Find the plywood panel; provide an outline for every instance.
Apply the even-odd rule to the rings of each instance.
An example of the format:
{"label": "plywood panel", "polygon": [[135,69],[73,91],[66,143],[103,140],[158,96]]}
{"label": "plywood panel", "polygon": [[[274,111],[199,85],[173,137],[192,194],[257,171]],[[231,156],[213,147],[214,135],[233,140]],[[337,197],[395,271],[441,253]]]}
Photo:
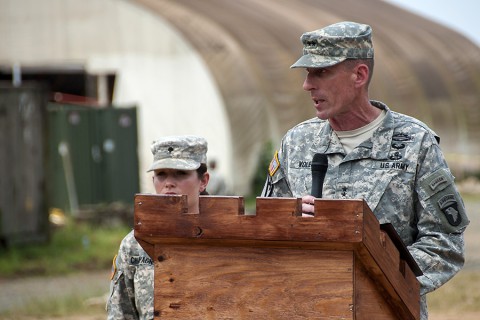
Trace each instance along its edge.
{"label": "plywood panel", "polygon": [[327,251],[280,248],[266,248],[190,245],[166,245],[158,244],[155,250],[155,302],[156,318],[161,319],[250,319],[352,319],[353,293],[353,272],[352,268],[353,256],[352,251]]}

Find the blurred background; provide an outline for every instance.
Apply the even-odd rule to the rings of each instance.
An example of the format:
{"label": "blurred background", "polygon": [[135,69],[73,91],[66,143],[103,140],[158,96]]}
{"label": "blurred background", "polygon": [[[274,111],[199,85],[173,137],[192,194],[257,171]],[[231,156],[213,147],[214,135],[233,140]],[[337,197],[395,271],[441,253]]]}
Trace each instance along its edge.
{"label": "blurred background", "polygon": [[[31,276],[63,276],[58,281],[80,278],[83,284],[94,281],[99,287],[77,297],[82,303],[93,295],[101,298],[108,289],[108,268],[122,238],[132,226],[133,194],[154,191],[147,171],[152,159],[150,143],[164,135],[193,134],[204,136],[209,142],[208,158],[216,161],[218,174],[224,178],[226,186],[221,193],[253,198],[260,193],[266,174],[266,168],[284,133],[295,124],[314,116],[309,95],[302,90],[304,71],[288,68],[301,54],[300,34],[338,21],[349,20],[370,24],[373,29],[376,64],[370,92],[371,98],[385,102],[391,109],[416,117],[429,125],[441,138],[441,146],[467,202],[472,223],[467,240],[470,255],[465,269],[476,271],[460,280],[479,291],[477,246],[474,239],[478,209],[480,166],[480,26],[474,15],[480,7],[474,0],[462,1],[362,0],[329,1],[325,0],[174,0],[0,0],[0,207],[0,284],[12,289]],[[468,286],[450,290],[468,296],[438,296],[440,310],[475,310],[459,302],[480,305],[479,297],[471,294]],[[84,309],[70,312],[64,302],[56,301],[42,316],[63,317],[70,313],[85,313]],[[0,312],[13,319],[21,316],[3,305],[19,306],[0,294]],[[88,282],[80,276],[68,278],[72,271],[94,270],[98,280]],[[441,302],[454,299],[452,305]],[[37,304],[32,310],[44,309]],[[36,287],[30,281],[25,286]]]}

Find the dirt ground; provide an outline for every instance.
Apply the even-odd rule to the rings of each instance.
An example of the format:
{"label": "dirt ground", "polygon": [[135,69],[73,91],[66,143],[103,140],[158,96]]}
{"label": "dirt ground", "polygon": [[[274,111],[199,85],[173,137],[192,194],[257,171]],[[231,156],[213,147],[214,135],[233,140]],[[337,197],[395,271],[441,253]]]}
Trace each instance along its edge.
{"label": "dirt ground", "polygon": [[[105,299],[109,286],[109,278],[110,270],[102,270],[104,271],[84,272],[72,274],[67,276],[51,277],[38,277],[11,279],[0,279],[0,314],[4,311],[17,309],[28,303],[44,300],[50,300],[62,295],[68,295],[91,296],[86,302],[102,312],[102,320],[106,317],[102,309],[105,304]],[[3,317],[0,315],[0,319],[10,319]],[[88,320],[81,316],[78,320],[83,319]],[[71,318],[62,318],[66,320]],[[88,318],[90,320],[95,318]]]}

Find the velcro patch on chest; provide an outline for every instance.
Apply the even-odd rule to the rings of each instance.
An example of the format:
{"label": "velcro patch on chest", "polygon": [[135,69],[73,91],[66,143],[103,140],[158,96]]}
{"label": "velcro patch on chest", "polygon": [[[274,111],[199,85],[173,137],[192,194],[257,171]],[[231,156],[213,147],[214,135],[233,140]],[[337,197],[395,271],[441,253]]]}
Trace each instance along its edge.
{"label": "velcro patch on chest", "polygon": [[407,171],[409,168],[409,163],[403,162],[389,161],[379,162],[379,168],[388,170],[390,169],[403,171]]}
{"label": "velcro patch on chest", "polygon": [[130,256],[129,263],[129,264],[134,266],[143,265],[152,265],[154,264],[152,259],[150,257],[146,256]]}

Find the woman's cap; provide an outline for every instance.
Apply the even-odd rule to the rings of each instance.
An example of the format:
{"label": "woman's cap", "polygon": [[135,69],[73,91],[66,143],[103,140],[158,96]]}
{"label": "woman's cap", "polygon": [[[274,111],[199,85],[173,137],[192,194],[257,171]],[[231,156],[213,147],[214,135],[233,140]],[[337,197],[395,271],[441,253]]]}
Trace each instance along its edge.
{"label": "woman's cap", "polygon": [[206,139],[198,136],[188,135],[182,136],[171,136],[163,137],[153,142],[151,146],[151,150],[154,157],[154,162],[147,172],[162,169],[193,170],[198,169],[202,163],[206,163],[207,159],[206,155],[208,148]]}

